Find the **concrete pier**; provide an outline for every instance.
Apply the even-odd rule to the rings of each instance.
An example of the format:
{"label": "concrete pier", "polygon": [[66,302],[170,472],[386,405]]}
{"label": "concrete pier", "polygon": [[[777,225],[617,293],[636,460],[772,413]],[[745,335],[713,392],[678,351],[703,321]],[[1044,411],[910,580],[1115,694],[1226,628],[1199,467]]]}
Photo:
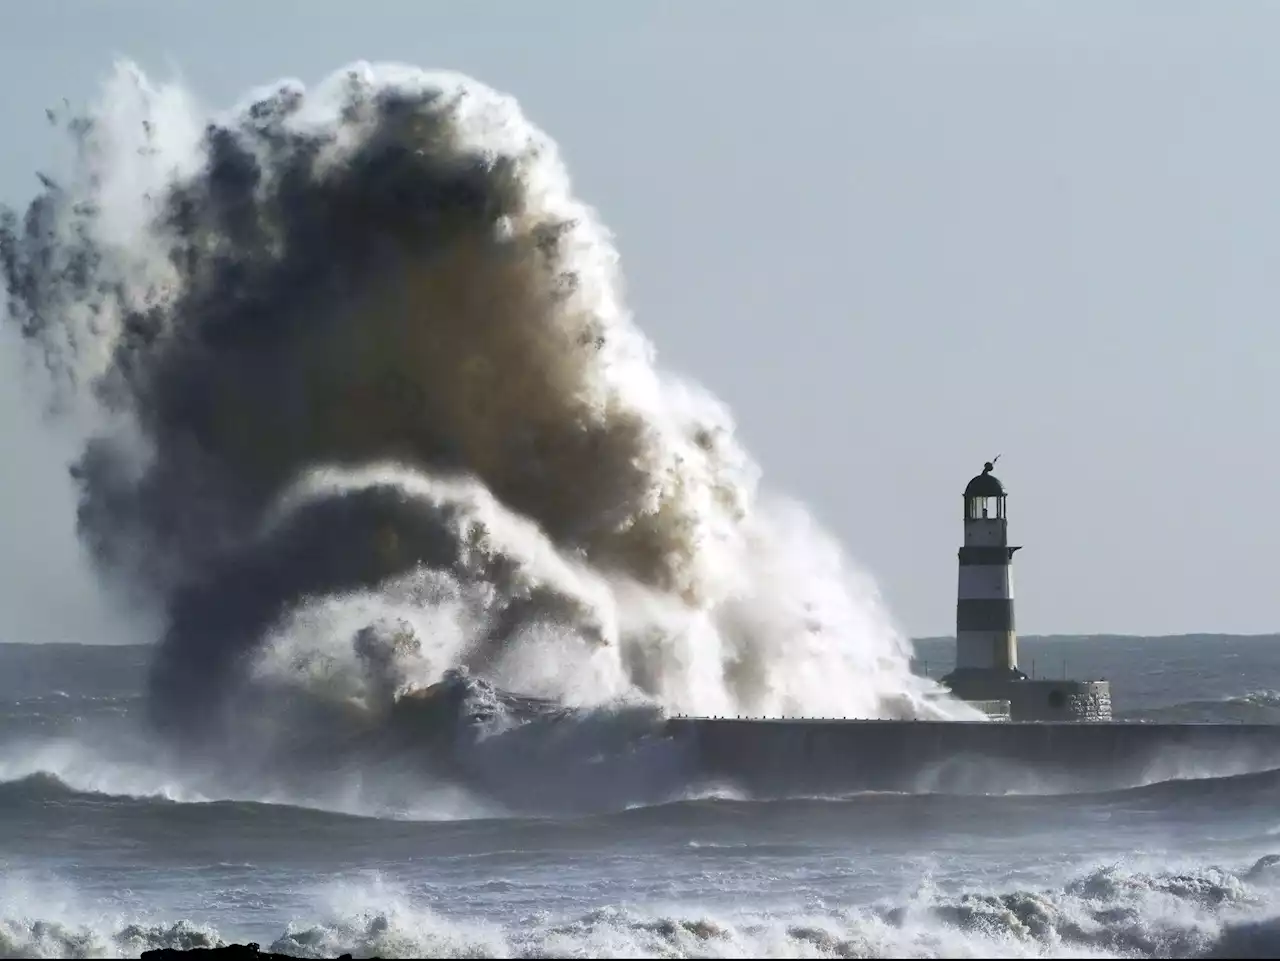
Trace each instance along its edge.
{"label": "concrete pier", "polygon": [[1049,790],[1106,790],[1180,777],[1221,776],[1280,767],[1280,725],[1228,724],[1152,724],[1136,722],[892,721],[677,718],[667,721],[667,733],[692,752],[706,775],[763,795],[865,791],[952,791],[966,793]]}

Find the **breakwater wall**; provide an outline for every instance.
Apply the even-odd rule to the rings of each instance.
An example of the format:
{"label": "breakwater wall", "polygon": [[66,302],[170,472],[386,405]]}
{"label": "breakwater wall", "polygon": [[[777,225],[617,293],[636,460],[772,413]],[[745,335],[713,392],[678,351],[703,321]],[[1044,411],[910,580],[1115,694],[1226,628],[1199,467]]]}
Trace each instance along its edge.
{"label": "breakwater wall", "polygon": [[1102,790],[1182,777],[1223,776],[1280,767],[1280,725],[1244,724],[1153,724],[1137,722],[897,721],[672,718],[667,723],[667,734],[693,753],[707,776],[765,795],[867,790],[989,792],[1024,790]]}

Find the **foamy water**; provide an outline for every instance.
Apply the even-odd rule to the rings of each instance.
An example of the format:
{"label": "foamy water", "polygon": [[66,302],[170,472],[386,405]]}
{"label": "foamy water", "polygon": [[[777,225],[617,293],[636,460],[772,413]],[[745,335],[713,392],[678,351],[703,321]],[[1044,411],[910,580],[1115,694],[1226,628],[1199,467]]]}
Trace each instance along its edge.
{"label": "foamy water", "polygon": [[[253,941],[301,957],[365,956],[402,957],[1272,957],[1276,949],[1280,771],[1178,781],[1073,795],[886,795],[757,801],[733,785],[703,785],[658,801],[618,796],[588,811],[526,817],[475,790],[440,782],[414,793],[398,808],[384,792],[336,773],[311,797],[267,770],[248,770],[238,782],[222,769],[159,753],[139,736],[148,648],[0,647],[0,874],[0,955],[32,957],[134,956],[149,948]],[[1251,685],[1280,671],[1277,639],[1196,639],[1185,641],[1129,639],[1025,644],[1029,655],[1069,659],[1081,672],[1110,676],[1120,702],[1147,716],[1180,716],[1197,703],[1201,720],[1227,720],[1244,702],[1255,706],[1250,720],[1275,720],[1280,701]]]}

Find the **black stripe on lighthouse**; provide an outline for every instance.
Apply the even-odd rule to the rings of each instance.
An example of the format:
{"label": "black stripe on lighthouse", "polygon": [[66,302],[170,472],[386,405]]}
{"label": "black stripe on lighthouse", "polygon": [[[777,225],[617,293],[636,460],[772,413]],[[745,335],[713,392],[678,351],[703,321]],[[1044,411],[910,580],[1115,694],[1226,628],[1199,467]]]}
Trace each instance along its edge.
{"label": "black stripe on lighthouse", "polygon": [[1019,549],[1017,547],[995,546],[968,546],[959,548],[959,566],[1009,566],[1014,552]]}
{"label": "black stripe on lighthouse", "polygon": [[957,632],[982,631],[1015,631],[1014,605],[1012,598],[999,598],[961,599],[957,603]]}

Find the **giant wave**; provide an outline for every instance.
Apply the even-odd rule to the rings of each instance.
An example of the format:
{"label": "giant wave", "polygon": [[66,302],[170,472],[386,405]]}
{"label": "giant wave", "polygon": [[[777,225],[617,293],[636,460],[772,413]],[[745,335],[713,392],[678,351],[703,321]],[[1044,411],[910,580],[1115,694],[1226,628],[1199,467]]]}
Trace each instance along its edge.
{"label": "giant wave", "polygon": [[72,162],[22,213],[7,210],[0,225],[0,257],[13,325],[49,370],[54,407],[92,425],[73,471],[79,487],[78,531],[104,577],[163,611],[165,628],[153,660],[148,698],[154,727],[189,750],[232,745],[287,753],[335,717],[350,731],[385,720],[404,696],[464,675],[500,693],[503,708],[546,703],[579,710],[918,717],[974,714],[910,671],[909,650],[868,580],[799,506],[764,494],[727,411],[704,391],[663,371],[625,306],[616,250],[592,211],[574,196],[556,145],[525,118],[515,101],[463,76],[356,63],[309,90],[295,80],[274,84],[226,112],[205,112],[180,85],[152,83],[135,65],[120,64],[91,110],[61,119],[74,147]]}

